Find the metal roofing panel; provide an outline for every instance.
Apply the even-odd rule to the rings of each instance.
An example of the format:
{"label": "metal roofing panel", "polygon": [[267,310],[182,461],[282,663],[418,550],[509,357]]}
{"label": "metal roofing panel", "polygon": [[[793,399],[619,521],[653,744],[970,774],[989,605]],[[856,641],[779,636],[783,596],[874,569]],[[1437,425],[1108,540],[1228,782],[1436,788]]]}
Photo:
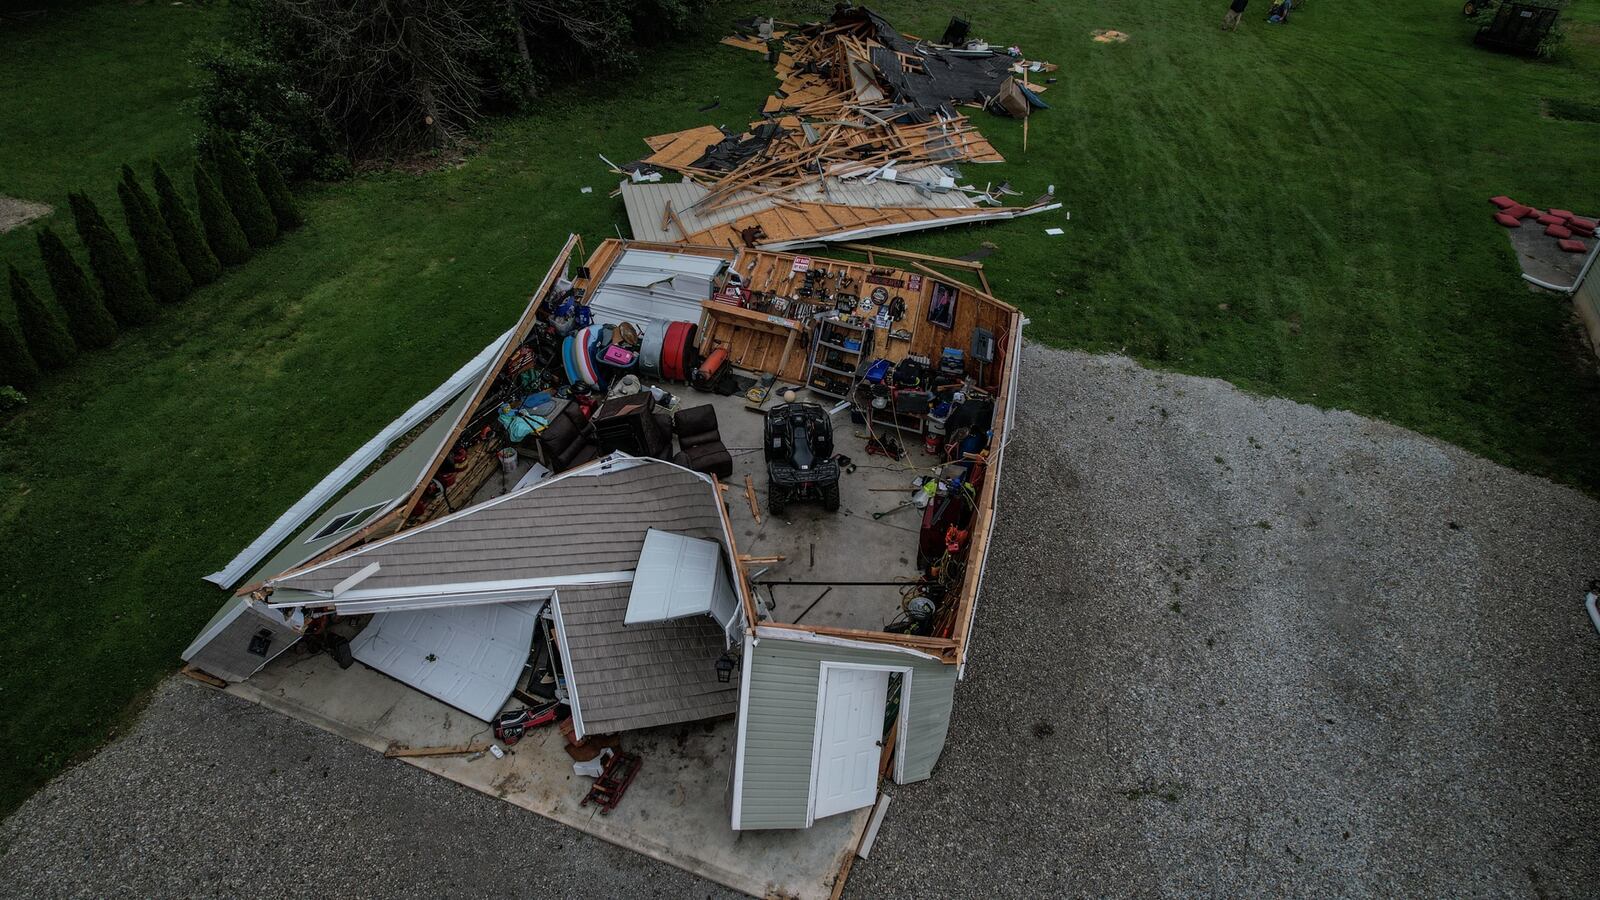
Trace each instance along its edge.
{"label": "metal roofing panel", "polygon": [[772,209],[778,198],[790,202],[828,202],[867,208],[893,207],[962,209],[977,208],[976,202],[963,191],[930,192],[917,189],[915,182],[934,183],[947,172],[938,166],[900,168],[896,183],[878,179],[825,177],[818,182],[798,186],[785,198],[764,197],[745,199],[749,192],[743,192],[713,211],[693,208],[709,191],[693,182],[635,184],[626,180],[620,184],[634,239],[672,243],[683,240],[685,236],[665,216],[666,205],[670,203],[675,216],[690,235]]}
{"label": "metal roofing panel", "polygon": [[[287,571],[313,558],[347,537],[352,531],[401,502],[416,485],[445,441],[451,434],[457,420],[472,398],[465,390],[456,397],[428,427],[401,451],[332,504],[286,542],[260,569],[260,576],[270,577]],[[336,518],[375,505],[381,505],[370,515],[362,517],[347,528],[315,537]]]}
{"label": "metal roofing panel", "polygon": [[527,659],[534,630],[537,607],[532,601],[378,614],[350,644],[355,659],[484,721],[492,719],[506,702]]}
{"label": "metal roofing panel", "polygon": [[627,321],[640,325],[678,321],[699,321],[702,312],[700,304],[712,296],[712,279],[728,264],[724,257],[630,249],[624,252],[604,277],[588,302],[596,321],[608,324]]}

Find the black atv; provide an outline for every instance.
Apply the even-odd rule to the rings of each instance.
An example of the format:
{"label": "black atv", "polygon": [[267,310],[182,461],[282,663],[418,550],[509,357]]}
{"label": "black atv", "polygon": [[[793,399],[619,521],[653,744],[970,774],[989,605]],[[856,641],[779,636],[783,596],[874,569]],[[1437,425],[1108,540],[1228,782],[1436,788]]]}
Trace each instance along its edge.
{"label": "black atv", "polygon": [[766,415],[764,426],[764,449],[768,472],[767,501],[770,514],[781,515],[788,504],[797,501],[819,500],[828,512],[838,511],[840,504],[840,467],[833,459],[832,421],[824,408],[814,403],[789,403],[775,406]]}

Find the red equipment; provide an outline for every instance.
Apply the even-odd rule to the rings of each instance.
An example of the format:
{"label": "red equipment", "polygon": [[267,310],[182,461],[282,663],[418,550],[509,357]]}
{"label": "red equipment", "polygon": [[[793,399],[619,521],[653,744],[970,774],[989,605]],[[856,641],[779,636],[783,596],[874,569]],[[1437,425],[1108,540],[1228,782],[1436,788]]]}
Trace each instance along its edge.
{"label": "red equipment", "polygon": [[602,773],[593,783],[580,805],[585,806],[592,802],[598,805],[602,815],[607,814],[617,806],[642,765],[641,757],[618,750],[607,759]]}
{"label": "red equipment", "polygon": [[694,368],[695,342],[698,328],[693,322],[673,322],[667,328],[664,342],[661,349],[660,367],[662,378],[673,381],[688,381]]}
{"label": "red equipment", "polygon": [[557,703],[552,703],[538,710],[526,709],[509,711],[499,714],[493,726],[493,732],[496,738],[509,747],[519,741],[528,730],[554,722],[557,716]]}
{"label": "red equipment", "polygon": [[729,361],[729,354],[727,349],[718,347],[695,369],[690,380],[693,387],[704,392],[710,392],[714,390],[716,383],[720,380]]}

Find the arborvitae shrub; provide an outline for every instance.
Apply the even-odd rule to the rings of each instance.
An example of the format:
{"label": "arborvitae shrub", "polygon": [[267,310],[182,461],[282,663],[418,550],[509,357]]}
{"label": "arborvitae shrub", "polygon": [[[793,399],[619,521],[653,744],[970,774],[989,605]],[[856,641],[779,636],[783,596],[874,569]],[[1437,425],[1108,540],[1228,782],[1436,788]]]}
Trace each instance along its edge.
{"label": "arborvitae shrub", "polygon": [[101,290],[106,307],[123,327],[147,323],[157,316],[156,304],[120,241],[111,230],[91,199],[81,193],[68,194],[77,230],[89,254],[90,264]]}
{"label": "arborvitae shrub", "polygon": [[193,282],[179,256],[173,239],[150,198],[138,183],[131,168],[125,165],[122,170],[122,179],[116,188],[123,207],[129,230],[144,267],[146,282],[154,296],[163,302],[175,303],[184,299],[193,288]]}
{"label": "arborvitae shrub", "polygon": [[161,165],[157,162],[153,166],[153,181],[157,195],[158,210],[173,239],[179,256],[196,286],[207,284],[215,280],[221,274],[221,263],[207,242],[203,229],[191,208],[178,191]]}
{"label": "arborvitae shrub", "polygon": [[37,233],[37,241],[47,276],[58,306],[64,312],[67,327],[78,346],[83,349],[98,349],[109,345],[115,340],[118,330],[116,321],[105,306],[98,292],[58,235],[46,225]]}
{"label": "arborvitae shrub", "polygon": [[77,348],[71,336],[55,312],[46,306],[30,284],[12,264],[8,269],[10,292],[17,309],[18,323],[25,343],[32,357],[41,369],[59,369],[69,364],[77,354]]}
{"label": "arborvitae shrub", "polygon": [[210,155],[222,192],[251,246],[260,249],[271,244],[278,239],[278,224],[269,203],[231,136],[221,132],[213,132],[208,141]]}
{"label": "arborvitae shrub", "polygon": [[197,163],[194,169],[194,181],[196,186],[198,211],[209,245],[220,262],[225,265],[236,265],[249,259],[252,253],[248,240],[212,175],[204,165]]}

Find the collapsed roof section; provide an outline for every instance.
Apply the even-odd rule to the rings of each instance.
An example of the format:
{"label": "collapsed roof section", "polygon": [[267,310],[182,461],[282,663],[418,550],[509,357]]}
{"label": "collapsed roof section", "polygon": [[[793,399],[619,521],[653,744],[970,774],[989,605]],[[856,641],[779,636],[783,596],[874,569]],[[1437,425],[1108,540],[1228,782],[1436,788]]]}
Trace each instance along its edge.
{"label": "collapsed roof section", "polygon": [[[1029,72],[1053,71],[1055,67],[984,47],[937,46],[902,35],[883,18],[862,6],[838,10],[830,20],[789,31],[774,66],[782,84],[762,108],[765,118],[743,133],[729,133],[710,125],[646,138],[652,152],[641,165],[682,174],[683,184],[642,183],[635,177],[620,188],[635,238],[706,245],[784,249],[1026,215],[1060,207],[1049,194],[1027,205],[1007,206],[1004,198],[1019,195],[1008,186],[959,185],[955,164],[1005,161],[959,108],[971,105],[1020,118],[1044,106],[1034,86],[1023,86]],[[735,38],[733,45],[764,50],[762,42]]]}
{"label": "collapsed roof section", "polygon": [[746,629],[743,601],[734,587],[734,552],[714,480],[664,461],[617,455],[268,581],[265,606],[282,612],[328,610],[346,616],[374,613],[372,621],[350,645],[354,658],[480,719],[490,720],[509,698],[528,655],[539,611],[548,604],[563,652],[571,708],[579,736],[728,715],[737,709],[737,685],[718,681],[713,663]]}
{"label": "collapsed roof section", "polygon": [[[442,504],[436,496],[430,504],[426,495],[444,466],[447,454],[485,401],[513,351],[526,336],[543,301],[556,287],[581,240],[573,233],[549,267],[515,326],[490,344],[437,389],[351,455],[220,571],[206,578],[219,586],[232,586],[254,567],[259,578],[280,573],[287,568],[321,562],[351,547],[392,534],[411,524],[431,518]],[[427,429],[358,486],[324,507],[366,467],[405,441],[406,433],[437,415]],[[252,594],[260,583],[250,583],[236,589],[238,595]],[[280,547],[265,566],[256,567],[275,547]],[[324,510],[312,523],[301,528],[320,506]],[[285,544],[283,539],[297,528],[302,530]]]}
{"label": "collapsed roof section", "polygon": [[271,607],[332,607],[341,614],[411,608],[424,599],[431,604],[492,602],[513,591],[549,591],[563,586],[602,583],[630,583],[651,528],[717,542],[731,558],[717,491],[709,477],[662,461],[620,456],[534,484],[269,581]]}
{"label": "collapsed roof section", "polygon": [[[696,215],[708,190],[693,182],[646,184],[621,183],[620,187],[633,233],[640,239],[706,246],[738,246],[748,238],[750,243],[766,250],[793,250],[825,243],[865,240],[881,235],[906,233],[951,225],[1004,220],[1056,208],[1061,204],[1049,200],[1023,207],[982,208],[957,192],[922,195],[916,187],[879,181],[874,183],[830,181],[811,190],[814,199],[791,203],[765,197]],[[875,195],[899,201],[875,203],[870,198]]]}
{"label": "collapsed roof section", "polygon": [[625,624],[625,615],[629,606],[630,586],[613,584],[561,589],[555,607],[562,647],[567,648],[566,673],[570,683],[576,685],[574,710],[578,734],[601,734],[713,718],[737,712],[739,684],[719,681],[712,663],[725,649],[723,630],[706,614],[658,622]]}

